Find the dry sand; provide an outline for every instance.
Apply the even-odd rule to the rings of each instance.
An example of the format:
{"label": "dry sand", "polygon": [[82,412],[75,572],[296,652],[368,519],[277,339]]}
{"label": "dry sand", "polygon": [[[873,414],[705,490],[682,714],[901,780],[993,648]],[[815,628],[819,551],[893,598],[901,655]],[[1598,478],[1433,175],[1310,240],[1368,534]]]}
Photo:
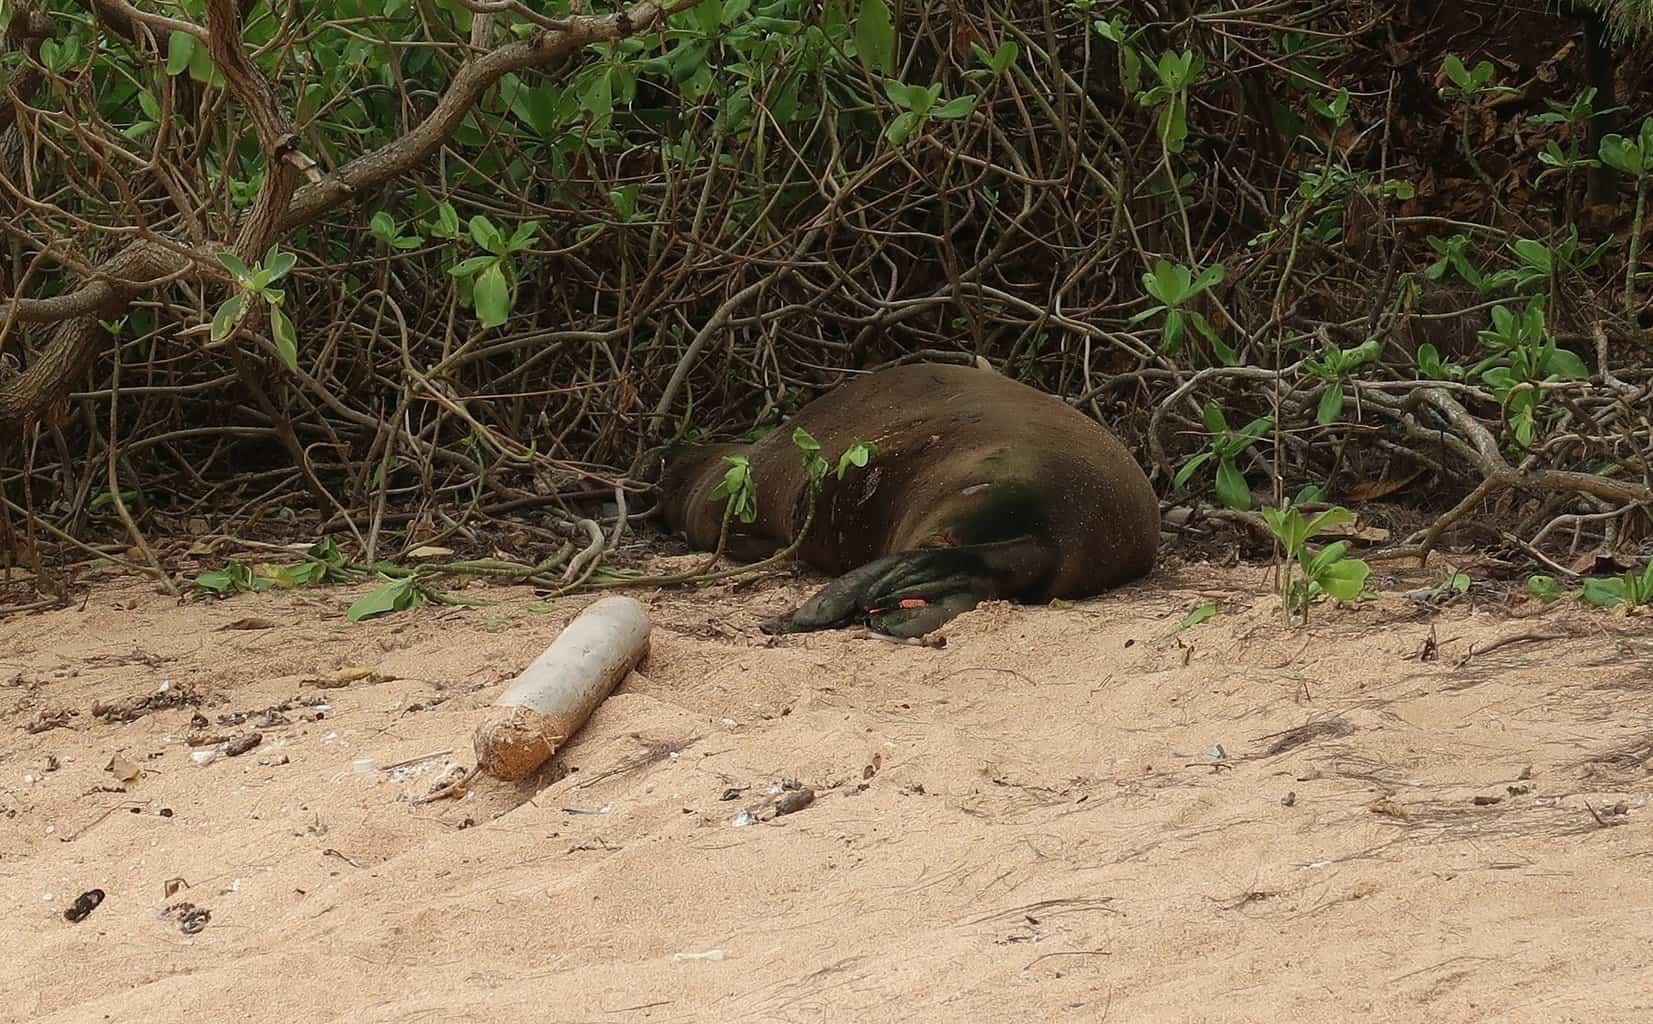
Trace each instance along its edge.
{"label": "dry sand", "polygon": [[[503,1022],[837,1021],[1038,1022],[1648,1021],[1653,1018],[1653,656],[1646,620],[1577,608],[1459,606],[1429,616],[1395,593],[1355,610],[1322,610],[1308,629],[1283,628],[1263,570],[1176,569],[1098,601],[1058,608],[985,607],[949,625],[945,650],[903,647],[838,632],[766,644],[754,623],[805,592],[802,582],[653,595],[653,652],[536,784],[518,792],[487,784],[463,799],[414,804],[449,763],[469,761],[470,730],[488,703],[590,598],[536,607],[525,590],[466,590],[503,603],[469,610],[430,608],[357,627],[344,621],[345,591],[262,595],[180,606],[137,583],[101,585],[82,607],[0,623],[0,1021]],[[784,778],[814,787],[814,805],[766,823],[731,824]],[[255,750],[198,764],[185,740],[198,713],[211,733],[262,732]],[[163,684],[194,701],[119,723],[93,717],[93,705],[153,695]],[[96,886],[107,896],[80,924],[62,916],[77,895]],[[275,723],[220,725],[220,717],[289,703]],[[1460,660],[1499,637],[1567,632],[1572,638],[1531,640]],[[1184,614],[1212,598],[1222,612],[1179,632]],[[211,911],[184,933],[178,901]],[[1418,658],[1433,629],[1440,656]]]}

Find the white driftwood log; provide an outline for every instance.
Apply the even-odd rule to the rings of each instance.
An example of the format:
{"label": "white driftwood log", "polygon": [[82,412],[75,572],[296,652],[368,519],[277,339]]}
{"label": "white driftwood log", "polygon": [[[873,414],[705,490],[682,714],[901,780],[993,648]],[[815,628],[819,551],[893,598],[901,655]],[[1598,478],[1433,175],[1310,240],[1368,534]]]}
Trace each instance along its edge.
{"label": "white driftwood log", "polygon": [[534,772],[576,731],[648,651],[650,624],[644,605],[632,597],[604,597],[584,609],[499,697],[488,718],[477,727],[473,735],[478,767],[490,776],[507,781],[518,780]]}

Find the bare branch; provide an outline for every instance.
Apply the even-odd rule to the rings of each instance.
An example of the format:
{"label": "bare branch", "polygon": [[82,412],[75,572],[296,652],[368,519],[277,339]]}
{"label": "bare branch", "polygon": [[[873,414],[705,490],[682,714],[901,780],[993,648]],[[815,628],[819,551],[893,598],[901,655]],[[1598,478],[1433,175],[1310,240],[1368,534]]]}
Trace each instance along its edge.
{"label": "bare branch", "polygon": [[[298,150],[291,124],[268,83],[251,63],[240,42],[240,14],[232,0],[209,0],[207,35],[213,58],[254,125],[267,160],[265,179],[253,209],[237,228],[235,248],[244,259],[254,259],[278,237],[417,167],[451,136],[473,105],[506,73],[545,66],[584,46],[622,38],[652,29],[669,9],[650,0],[611,15],[571,18],[563,29],[537,31],[527,39],[500,46],[463,65],[429,117],[396,141],[353,160],[333,175],[294,193],[297,172],[314,167]],[[94,317],[114,318],[153,282],[189,270],[185,260],[152,244],[136,243],[99,267],[100,278],[49,300],[17,300],[0,304],[0,323],[13,319],[36,323],[51,322],[69,314],[79,318],[62,324],[39,359],[23,374],[0,383],[0,424],[17,424],[58,402],[107,341]],[[106,8],[118,16],[126,13],[111,3]]]}

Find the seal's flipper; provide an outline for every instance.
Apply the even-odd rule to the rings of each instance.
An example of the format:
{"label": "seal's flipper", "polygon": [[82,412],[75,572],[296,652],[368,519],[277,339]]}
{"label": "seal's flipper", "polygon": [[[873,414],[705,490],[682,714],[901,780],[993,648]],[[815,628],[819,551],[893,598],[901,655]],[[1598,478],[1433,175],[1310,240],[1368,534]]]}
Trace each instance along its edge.
{"label": "seal's flipper", "polygon": [[903,637],[922,636],[987,599],[1022,596],[1046,577],[1056,560],[1056,552],[1045,542],[1029,537],[987,544],[919,550],[879,558],[841,576],[823,588],[791,614],[761,624],[762,631],[771,634],[813,631],[844,627],[861,618],[876,631]]}

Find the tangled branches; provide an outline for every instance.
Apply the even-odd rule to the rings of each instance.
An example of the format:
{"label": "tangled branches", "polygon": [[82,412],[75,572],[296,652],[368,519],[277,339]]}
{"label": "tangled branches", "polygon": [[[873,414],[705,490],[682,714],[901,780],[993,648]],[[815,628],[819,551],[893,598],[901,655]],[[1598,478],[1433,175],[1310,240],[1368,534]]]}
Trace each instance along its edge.
{"label": "tangled branches", "polygon": [[[1633,202],[1576,213],[1585,122],[1527,118],[1573,99],[1587,70],[1571,45],[1534,50],[1577,27],[1480,25],[1515,95],[1479,80],[1443,98],[1435,80],[1448,47],[1475,48],[1436,6],[1406,3],[1225,5],[1172,15],[1147,2],[1012,3],[998,11],[920,3],[893,27],[885,1],[713,0],[676,12],[646,2],[606,16],[548,3],[377,2],[355,18],[333,3],[205,5],[200,24],[154,14],[124,0],[91,0],[76,19],[12,18],[0,116],[11,298],[0,305],[0,423],[23,424],[4,451],[6,508],[72,537],[87,532],[129,487],[163,530],[202,515],[243,533],[282,514],[291,534],[349,534],[368,558],[457,535],[484,544],[486,523],[506,516],[585,552],[594,530],[618,543],[651,452],[668,440],[768,425],[844,374],[903,359],[977,359],[1064,396],[1142,445],[1162,489],[1196,497],[1210,478],[1179,468],[1213,438],[1208,406],[1270,425],[1234,462],[1237,508],[1315,484],[1328,498],[1379,479],[1422,478],[1446,513],[1404,547],[1426,553],[1451,529],[1496,511],[1535,554],[1567,528],[1575,545],[1635,539],[1653,488],[1638,279],[1622,245]],[[208,326],[241,281],[218,258],[226,249],[253,266],[274,240],[297,255],[284,304],[300,339],[289,367],[260,304],[225,337]],[[1552,143],[1570,164],[1537,181],[1535,157]]]}

